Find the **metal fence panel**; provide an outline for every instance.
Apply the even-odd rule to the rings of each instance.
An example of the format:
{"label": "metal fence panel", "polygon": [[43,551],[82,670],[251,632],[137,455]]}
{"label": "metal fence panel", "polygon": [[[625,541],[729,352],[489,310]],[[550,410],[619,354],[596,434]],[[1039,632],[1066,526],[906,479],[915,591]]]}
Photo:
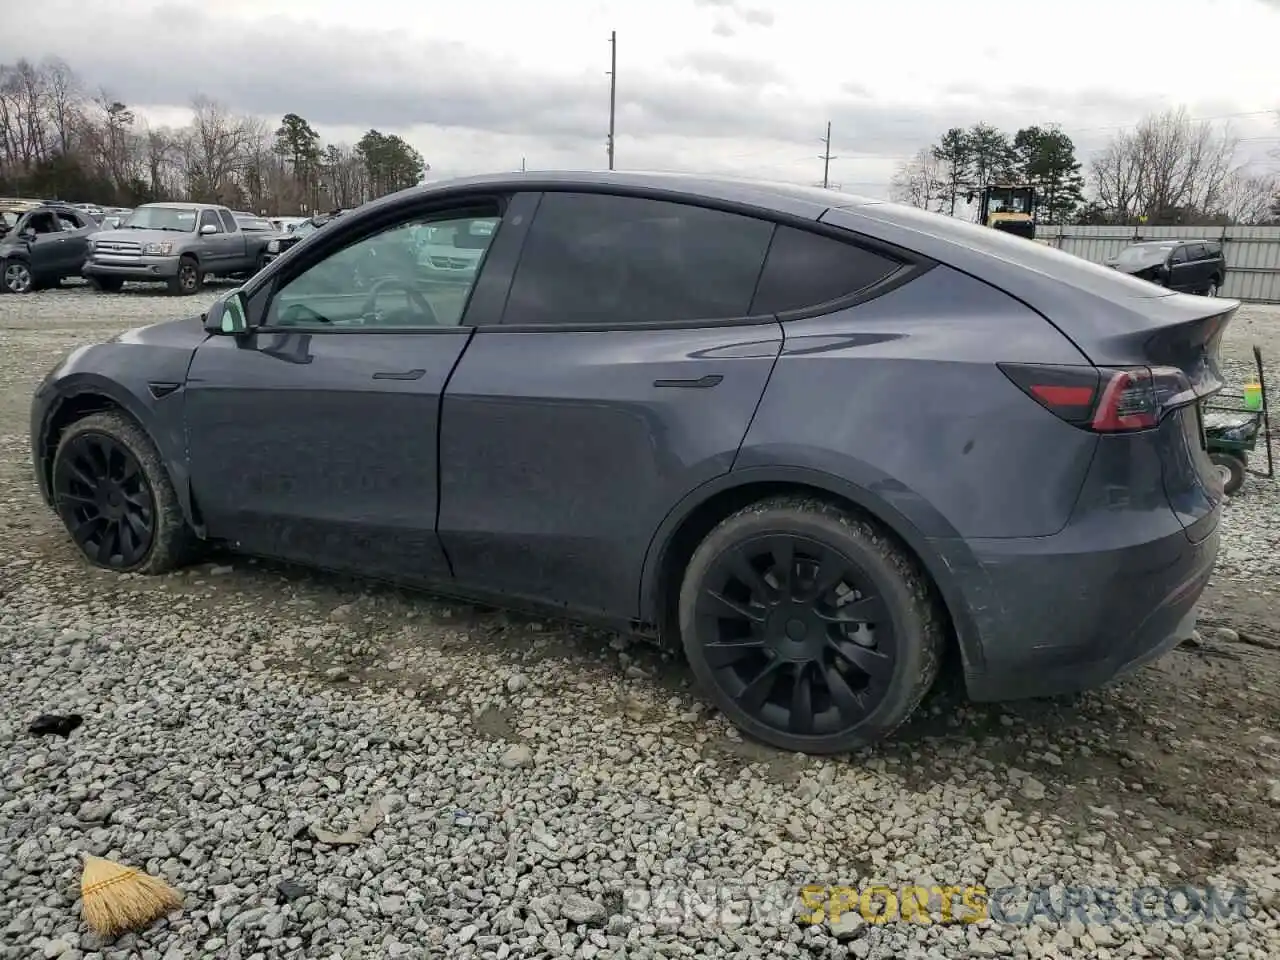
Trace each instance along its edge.
{"label": "metal fence panel", "polygon": [[1207,239],[1222,242],[1227,268],[1221,295],[1249,302],[1280,303],[1280,226],[1174,226],[1138,227],[1038,225],[1036,235],[1054,246],[1087,260],[1102,263],[1115,256],[1127,245],[1138,240],[1173,239]]}

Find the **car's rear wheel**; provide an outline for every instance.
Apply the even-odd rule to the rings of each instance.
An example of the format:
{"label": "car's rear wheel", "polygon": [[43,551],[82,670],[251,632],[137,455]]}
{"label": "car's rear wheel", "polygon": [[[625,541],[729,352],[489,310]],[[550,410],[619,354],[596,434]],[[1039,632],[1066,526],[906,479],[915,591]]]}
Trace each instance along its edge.
{"label": "car's rear wheel", "polygon": [[170,293],[176,295],[190,295],[196,293],[200,288],[202,279],[198,263],[193,257],[181,257],[176,275],[168,280],[168,288]]}
{"label": "car's rear wheel", "polygon": [[123,572],[164,573],[189,561],[198,542],[187,524],[171,482],[156,449],[142,429],[126,415],[112,410],[87,416],[69,426],[60,439],[52,467],[52,502],[81,553],[94,565]]}
{"label": "car's rear wheel", "polygon": [[91,286],[98,292],[117,293],[122,290],[124,282],[123,278],[106,276],[97,276],[90,279]]}
{"label": "car's rear wheel", "polygon": [[927,580],[912,557],[877,528],[824,501],[807,497],[779,497],[753,504],[722,521],[696,549],[686,569],[679,599],[679,621],[684,649],[695,675],[718,707],[744,732],[778,748],[809,753],[835,753],[874,743],[890,734],[908,718],[937,677],[944,641],[943,621]]}
{"label": "car's rear wheel", "polygon": [[9,259],[4,262],[0,272],[3,282],[3,290],[10,293],[21,294],[32,292],[35,288],[34,279],[29,265],[22,260],[14,259]]}
{"label": "car's rear wheel", "polygon": [[1234,495],[1244,483],[1246,472],[1246,464],[1243,459],[1233,454],[1221,452],[1210,453],[1210,458],[1218,472],[1224,488],[1224,492],[1228,495]]}

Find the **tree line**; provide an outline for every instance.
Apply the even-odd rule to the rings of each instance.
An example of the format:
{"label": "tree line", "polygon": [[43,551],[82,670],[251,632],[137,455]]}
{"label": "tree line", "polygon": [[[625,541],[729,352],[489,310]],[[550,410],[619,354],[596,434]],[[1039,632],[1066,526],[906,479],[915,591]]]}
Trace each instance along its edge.
{"label": "tree line", "polygon": [[236,114],[220,102],[198,94],[191,99],[191,123],[181,128],[154,126],[104,89],[92,91],[65,61],[50,59],[37,63],[26,60],[0,65],[0,194],[124,206],[159,200],[212,201],[235,208],[284,215],[351,206],[420,182],[429,168],[420,154],[399,136],[371,129],[354,144],[326,143],[304,117],[287,113],[277,125],[252,116]]}
{"label": "tree line", "polygon": [[1253,171],[1236,161],[1239,142],[1228,130],[1217,131],[1210,122],[1191,119],[1184,107],[1147,116],[1134,129],[1117,132],[1084,171],[1071,138],[1055,126],[1027,126],[1010,135],[986,123],[946,131],[937,141],[898,167],[891,184],[892,199],[951,215],[990,184],[1030,185],[1036,189],[1038,221],[1054,224],[1178,225],[1280,223],[1280,175]]}

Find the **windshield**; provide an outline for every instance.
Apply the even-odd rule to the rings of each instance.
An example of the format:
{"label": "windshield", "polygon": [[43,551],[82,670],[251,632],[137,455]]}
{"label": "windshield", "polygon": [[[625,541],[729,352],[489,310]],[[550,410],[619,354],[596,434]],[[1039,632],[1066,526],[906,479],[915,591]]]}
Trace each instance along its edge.
{"label": "windshield", "polygon": [[1160,244],[1152,245],[1142,244],[1130,246],[1121,251],[1115,262],[1121,266],[1134,266],[1151,265],[1164,262],[1174,248],[1174,244]]}
{"label": "windshield", "polygon": [[194,232],[196,223],[197,210],[175,207],[155,206],[139,208],[130,215],[123,225],[123,229],[163,230],[181,232]]}
{"label": "windshield", "polygon": [[277,228],[271,223],[265,219],[261,218],[237,217],[236,220],[242,231],[259,232],[277,232]]}

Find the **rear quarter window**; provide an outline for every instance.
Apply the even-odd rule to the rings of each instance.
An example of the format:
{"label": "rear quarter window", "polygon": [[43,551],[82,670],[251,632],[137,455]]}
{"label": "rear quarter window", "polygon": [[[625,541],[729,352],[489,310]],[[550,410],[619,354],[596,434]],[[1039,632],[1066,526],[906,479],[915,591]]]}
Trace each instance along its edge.
{"label": "rear quarter window", "polygon": [[843,298],[878,283],[897,271],[903,263],[849,242],[786,226],[779,226],[774,235],[751,309],[752,314],[782,313],[816,306]]}

